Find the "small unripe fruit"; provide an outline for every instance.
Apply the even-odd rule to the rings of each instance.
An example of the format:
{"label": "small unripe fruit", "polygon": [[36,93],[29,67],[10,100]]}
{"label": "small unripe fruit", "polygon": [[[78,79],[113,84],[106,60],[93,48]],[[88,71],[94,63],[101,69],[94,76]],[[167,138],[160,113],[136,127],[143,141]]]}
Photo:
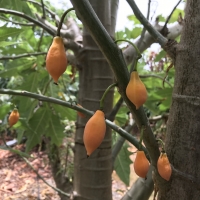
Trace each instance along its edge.
{"label": "small unripe fruit", "polygon": [[172,171],[170,163],[166,153],[161,153],[159,158],[157,162],[157,168],[159,173],[162,178],[168,181],[169,181],[170,177],[171,177]]}
{"label": "small unripe fruit", "polygon": [[146,157],[144,151],[137,151],[136,153],[136,157],[134,163],[134,168],[135,172],[139,177],[146,178],[147,172],[148,174],[149,166],[149,162]]}
{"label": "small unripe fruit", "polygon": [[64,46],[63,41],[61,37],[55,36],[57,37],[54,37],[53,41],[48,51],[46,58],[46,68],[48,72],[51,76],[53,79],[55,84],[57,84],[59,78],[65,71],[67,67],[68,62]]}
{"label": "small unripe fruit", "polygon": [[145,86],[142,81],[141,81],[137,71],[133,71],[131,74],[130,80],[127,86],[126,90],[126,94],[128,98],[136,107],[136,109],[137,109],[145,103],[147,99],[147,91]]}
{"label": "small unripe fruit", "polygon": [[19,116],[19,114],[18,109],[14,108],[14,109],[9,116],[8,120],[10,127],[11,127],[18,122],[20,114]]}
{"label": "small unripe fruit", "polygon": [[84,143],[87,153],[88,158],[98,147],[99,147],[103,140],[105,135],[106,129],[105,116],[103,111],[99,110],[97,110],[93,116],[89,119],[85,127],[84,132],[83,139]]}

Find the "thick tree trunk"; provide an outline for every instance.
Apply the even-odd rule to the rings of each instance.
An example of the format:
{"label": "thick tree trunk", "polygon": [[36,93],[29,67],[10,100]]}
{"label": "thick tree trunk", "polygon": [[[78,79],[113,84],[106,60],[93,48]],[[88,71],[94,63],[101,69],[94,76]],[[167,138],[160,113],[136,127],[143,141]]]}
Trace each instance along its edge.
{"label": "thick tree trunk", "polygon": [[[168,124],[166,143],[166,150],[172,165],[183,174],[178,176],[173,170],[173,175],[168,185],[161,184],[159,187],[159,200],[200,200],[200,194],[199,186],[200,176],[200,149],[199,145],[200,141],[200,82],[200,33],[200,1],[196,0],[187,0],[187,4],[185,12],[185,22],[181,37],[181,41],[177,46],[177,53],[175,66],[176,72],[175,79],[175,83],[172,102]],[[188,177],[194,180],[193,181],[189,181]]]}
{"label": "thick tree trunk", "polygon": [[[77,123],[77,129],[75,139],[74,182],[74,192],[75,196],[74,199],[99,200],[112,200],[111,183],[112,164],[111,159],[111,130],[107,127],[106,135],[104,140],[100,147],[87,159],[85,148],[83,142],[83,133],[85,125],[89,118],[78,118]],[[79,89],[79,103],[84,107],[90,110],[96,111],[99,107],[100,100],[106,88],[114,82],[112,72],[107,62],[95,43],[89,34],[86,29],[84,29],[83,36],[84,51],[82,53],[80,62],[81,66],[79,73],[80,80]],[[111,12],[110,0],[104,0],[100,1],[96,0],[92,0],[91,3],[99,18],[109,33],[111,30]],[[104,108],[105,113],[107,114],[112,110],[113,96],[113,91],[110,91],[105,99]]]}

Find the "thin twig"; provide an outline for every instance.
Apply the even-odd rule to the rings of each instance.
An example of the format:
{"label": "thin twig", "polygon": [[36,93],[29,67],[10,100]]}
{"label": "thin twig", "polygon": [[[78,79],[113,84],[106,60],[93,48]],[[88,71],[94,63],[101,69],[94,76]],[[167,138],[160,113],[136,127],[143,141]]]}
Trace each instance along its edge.
{"label": "thin twig", "polygon": [[5,21],[10,22],[10,23],[22,26],[33,26],[36,24],[29,22],[31,23],[22,23],[11,20],[8,19],[4,17],[0,16],[0,20],[1,19]]}
{"label": "thin twig", "polygon": [[141,12],[137,6],[134,0],[126,0],[132,9],[135,15],[138,19],[144,26],[156,41],[163,47],[165,46],[168,40],[157,31],[148,21]]}
{"label": "thin twig", "polygon": [[[149,74],[147,75],[139,75],[140,78],[145,78],[154,77],[162,80],[163,81],[163,77],[153,74]],[[174,87],[166,80],[164,80],[164,82],[166,82],[170,87]]]}
{"label": "thin twig", "polygon": [[25,57],[35,56],[44,55],[48,53],[46,52],[38,52],[36,53],[29,53],[21,54],[13,56],[4,56],[0,57],[0,60],[9,60],[9,59],[13,60]]}
{"label": "thin twig", "polygon": [[[42,3],[41,5],[40,3],[33,0],[21,0],[24,1],[40,6],[38,7],[42,7]],[[50,14],[51,14],[52,18],[55,18],[56,14],[45,6],[44,5],[45,10]]]}
{"label": "thin twig", "polygon": [[[144,38],[145,32],[146,32],[146,28],[144,27],[142,31],[141,36],[138,43],[138,48],[140,48],[141,43]],[[148,3],[147,17],[148,22],[149,21],[150,9],[151,4],[151,0],[149,0]]]}
{"label": "thin twig", "polygon": [[55,32],[44,24],[39,21],[38,21],[33,18],[29,16],[24,14],[24,13],[12,10],[0,8],[0,13],[9,14],[10,14],[21,17],[29,21],[34,23],[36,25],[42,28],[47,31],[50,35],[54,36],[55,34]]}
{"label": "thin twig", "polygon": [[42,41],[44,34],[44,29],[43,29],[41,34],[40,39],[38,43],[38,49],[36,50],[40,51],[40,47],[42,43]]}
{"label": "thin twig", "polygon": [[177,7],[181,2],[183,0],[179,0],[179,2],[177,3],[168,17],[161,31],[162,33],[163,29],[164,31],[173,13]]}
{"label": "thin twig", "polygon": [[45,19],[46,19],[45,9],[45,5],[43,1],[44,0],[41,0],[42,10],[43,13],[42,18]]}

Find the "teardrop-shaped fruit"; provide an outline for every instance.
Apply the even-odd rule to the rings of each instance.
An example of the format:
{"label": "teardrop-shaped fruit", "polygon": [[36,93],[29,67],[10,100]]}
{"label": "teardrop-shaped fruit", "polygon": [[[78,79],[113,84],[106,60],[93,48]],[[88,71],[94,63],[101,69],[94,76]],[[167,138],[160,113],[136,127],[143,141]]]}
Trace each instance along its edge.
{"label": "teardrop-shaped fruit", "polygon": [[11,127],[18,122],[19,118],[19,116],[20,116],[17,108],[14,108],[10,115],[9,116],[8,120],[10,127]]}
{"label": "teardrop-shaped fruit", "polygon": [[[86,115],[81,112],[79,110],[77,113],[79,117],[84,118],[85,116]],[[82,108],[83,107],[79,104],[76,105]]]}
{"label": "teardrop-shaped fruit", "polygon": [[64,40],[60,37],[56,36],[57,37],[54,37],[53,41],[48,51],[46,58],[46,68],[49,73],[52,77],[54,81],[55,84],[57,84],[59,78],[65,71],[67,67],[68,62],[64,46],[63,41]]}
{"label": "teardrop-shaped fruit", "polygon": [[83,139],[85,147],[87,152],[87,156],[89,157],[94,151],[95,150],[99,147],[103,140],[105,135],[106,129],[105,116],[103,111],[99,110],[97,110],[93,116],[89,119],[85,127],[84,132]]}
{"label": "teardrop-shaped fruit", "polygon": [[136,153],[136,157],[134,163],[134,168],[135,172],[139,177],[146,178],[147,172],[148,174],[149,166],[149,162],[146,157],[144,151],[139,151],[139,149]]}
{"label": "teardrop-shaped fruit", "polygon": [[130,80],[127,86],[126,90],[126,94],[129,99],[136,107],[136,109],[137,109],[145,103],[147,99],[147,91],[145,86],[142,81],[141,81],[137,71],[133,71],[131,74]]}
{"label": "teardrop-shaped fruit", "polygon": [[159,158],[157,162],[157,168],[159,173],[162,178],[168,181],[169,181],[170,177],[171,177],[172,171],[170,163],[166,153],[161,153]]}

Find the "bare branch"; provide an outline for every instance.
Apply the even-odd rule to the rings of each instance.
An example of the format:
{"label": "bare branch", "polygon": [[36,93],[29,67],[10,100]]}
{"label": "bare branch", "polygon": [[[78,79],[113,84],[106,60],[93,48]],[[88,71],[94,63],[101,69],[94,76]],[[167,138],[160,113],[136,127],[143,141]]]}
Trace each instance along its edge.
{"label": "bare branch", "polygon": [[48,53],[46,52],[39,52],[35,53],[28,53],[12,56],[4,56],[0,57],[0,60],[9,60],[9,59],[13,60],[25,57],[35,56],[44,55]]}
{"label": "bare branch", "polygon": [[12,10],[6,9],[4,9],[0,8],[0,13],[9,14],[10,14],[21,17],[29,21],[34,23],[36,25],[42,28],[48,32],[49,34],[54,36],[55,34],[55,32],[44,24],[39,21],[36,20],[29,16],[24,14],[24,13]]}
{"label": "bare branch", "polygon": [[156,41],[164,48],[167,43],[167,39],[160,34],[148,21],[143,15],[139,9],[138,8],[134,0],[127,0],[128,3],[132,9],[134,13],[138,19],[144,26],[152,36],[155,40]]}

